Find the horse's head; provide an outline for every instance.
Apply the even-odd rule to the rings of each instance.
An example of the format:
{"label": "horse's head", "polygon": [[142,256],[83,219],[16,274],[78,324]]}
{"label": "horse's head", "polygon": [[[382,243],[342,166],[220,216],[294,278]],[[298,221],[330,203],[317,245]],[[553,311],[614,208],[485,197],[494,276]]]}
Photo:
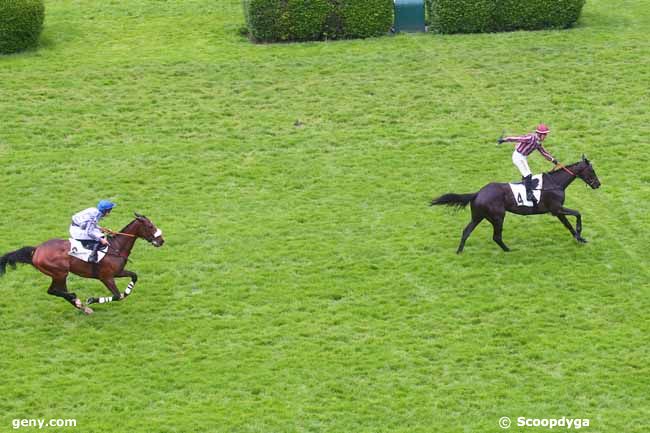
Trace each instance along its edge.
{"label": "horse's head", "polygon": [[162,231],[155,226],[146,216],[135,213],[136,220],[139,224],[135,235],[146,240],[156,247],[159,247],[163,245],[165,241],[162,235]]}
{"label": "horse's head", "polygon": [[577,164],[575,172],[577,176],[593,189],[600,188],[601,184],[597,176],[593,167],[588,159],[582,154],[582,160]]}

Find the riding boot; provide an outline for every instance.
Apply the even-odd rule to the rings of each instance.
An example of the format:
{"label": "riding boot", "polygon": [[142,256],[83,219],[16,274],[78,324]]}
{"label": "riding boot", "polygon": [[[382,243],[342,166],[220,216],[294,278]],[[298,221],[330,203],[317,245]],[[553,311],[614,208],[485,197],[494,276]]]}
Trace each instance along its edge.
{"label": "riding boot", "polygon": [[93,246],[91,254],[89,257],[88,261],[91,263],[98,263],[98,249],[99,249],[101,245],[102,244],[98,242],[93,245]]}
{"label": "riding boot", "polygon": [[533,183],[532,174],[527,176],[523,177],[523,179],[526,190],[527,199],[533,203],[533,207],[537,207],[538,203],[533,191]]}

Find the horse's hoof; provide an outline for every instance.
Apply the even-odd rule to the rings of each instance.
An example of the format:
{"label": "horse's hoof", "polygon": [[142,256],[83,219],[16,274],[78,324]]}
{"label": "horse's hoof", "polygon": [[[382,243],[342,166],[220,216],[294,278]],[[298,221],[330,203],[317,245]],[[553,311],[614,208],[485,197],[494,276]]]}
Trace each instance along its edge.
{"label": "horse's hoof", "polygon": [[576,240],[581,243],[588,243],[588,242],[585,238],[579,237],[577,237]]}
{"label": "horse's hoof", "polygon": [[88,298],[86,304],[89,305],[95,303],[96,303],[96,299],[91,297],[92,298]]}

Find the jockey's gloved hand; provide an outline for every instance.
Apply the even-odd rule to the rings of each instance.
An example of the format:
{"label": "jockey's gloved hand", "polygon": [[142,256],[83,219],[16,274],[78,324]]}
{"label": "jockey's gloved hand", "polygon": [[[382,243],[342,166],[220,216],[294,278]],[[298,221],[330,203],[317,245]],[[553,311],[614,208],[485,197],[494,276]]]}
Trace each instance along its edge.
{"label": "jockey's gloved hand", "polygon": [[553,158],[551,162],[555,165],[558,165],[559,161],[558,163],[558,160],[554,159]]}
{"label": "jockey's gloved hand", "polygon": [[498,144],[501,144],[506,141],[502,138],[499,138],[497,141]]}

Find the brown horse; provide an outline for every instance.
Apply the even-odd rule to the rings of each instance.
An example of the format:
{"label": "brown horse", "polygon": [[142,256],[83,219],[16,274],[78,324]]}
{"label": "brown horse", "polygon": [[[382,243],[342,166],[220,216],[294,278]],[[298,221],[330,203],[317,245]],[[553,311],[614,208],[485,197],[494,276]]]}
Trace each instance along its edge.
{"label": "brown horse", "polygon": [[[505,251],[510,251],[502,239],[502,229],[506,211],[522,215],[529,215],[550,213],[558,218],[578,242],[587,243],[586,239],[581,236],[582,228],[581,214],[577,211],[564,207],[565,189],[578,177],[593,189],[600,188],[600,182],[590,162],[583,155],[582,160],[568,166],[561,166],[558,170],[543,174],[542,188],[539,202],[537,208],[520,206],[507,183],[489,183],[476,193],[468,194],[445,194],[433,200],[430,205],[443,205],[463,207],[471,203],[472,220],[464,229],[457,253],[461,253],[468,237],[476,227],[483,219],[487,219],[493,226],[493,240]],[[572,227],[566,216],[571,215],[576,217],[576,230]]]}
{"label": "brown horse", "polygon": [[[82,303],[73,292],[68,292],[66,281],[70,272],[85,278],[92,278],[99,279],[112,292],[112,297],[88,298],[87,304],[119,301],[130,295],[137,281],[137,274],[124,268],[136,239],[143,238],[156,247],[162,246],[164,242],[161,231],[146,217],[135,213],[136,218],[119,232],[110,232],[114,237],[111,241],[104,258],[98,263],[88,263],[69,255],[70,245],[69,240],[53,239],[45,242],[35,247],[24,247],[0,257],[0,276],[4,274],[7,264],[15,268],[16,263],[22,263],[31,264],[41,272],[52,278],[52,282],[48,290],[48,294],[64,298],[76,308],[87,314],[92,314],[93,310]],[[131,281],[122,295],[118,290],[114,278],[130,277]]]}

